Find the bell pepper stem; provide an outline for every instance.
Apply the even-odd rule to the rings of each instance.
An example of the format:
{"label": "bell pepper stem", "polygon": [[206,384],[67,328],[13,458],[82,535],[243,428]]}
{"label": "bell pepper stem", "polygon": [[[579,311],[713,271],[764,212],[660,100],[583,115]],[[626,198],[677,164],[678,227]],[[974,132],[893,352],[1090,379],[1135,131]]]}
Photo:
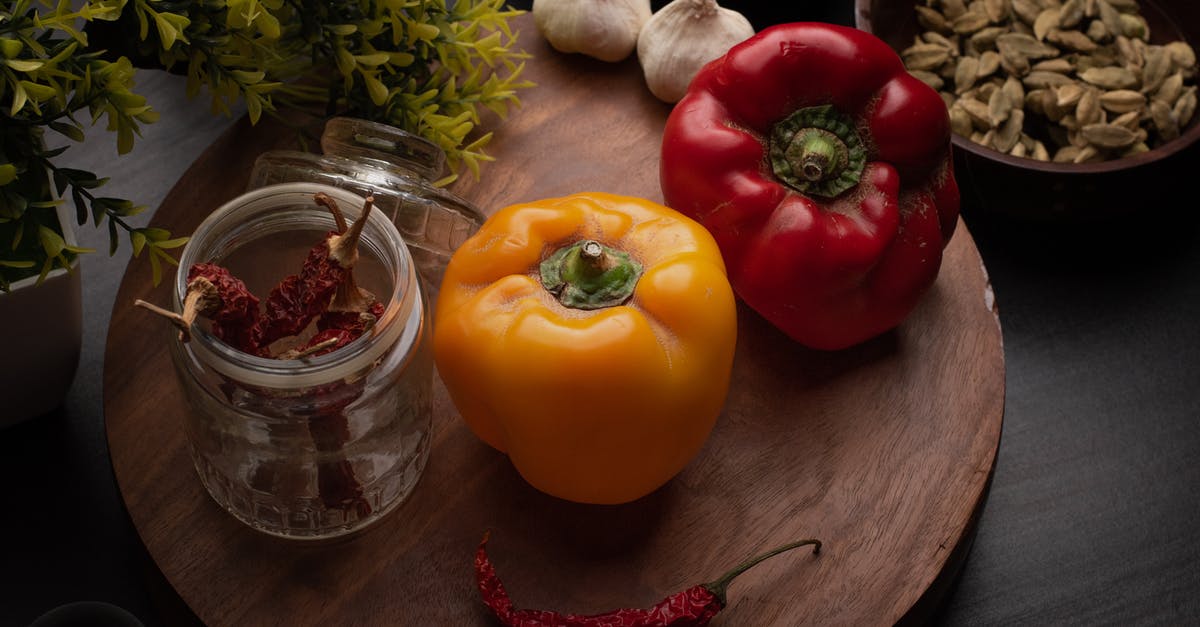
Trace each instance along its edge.
{"label": "bell pepper stem", "polygon": [[773,172],[785,184],[803,193],[823,197],[834,197],[858,185],[866,162],[866,152],[854,124],[844,115],[829,105],[801,108],[775,125],[768,141],[768,152]]}
{"label": "bell pepper stem", "polygon": [[642,271],[642,266],[627,253],[606,246],[594,240],[585,240],[559,249],[539,265],[543,287],[556,296],[563,305],[571,308],[588,310],[621,305],[631,296]]}

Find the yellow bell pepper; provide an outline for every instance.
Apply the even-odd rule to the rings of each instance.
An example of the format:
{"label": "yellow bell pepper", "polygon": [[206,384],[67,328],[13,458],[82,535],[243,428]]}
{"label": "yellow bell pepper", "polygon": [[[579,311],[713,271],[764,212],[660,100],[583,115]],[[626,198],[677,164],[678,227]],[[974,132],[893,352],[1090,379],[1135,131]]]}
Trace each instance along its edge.
{"label": "yellow bell pepper", "polygon": [[649,200],[603,193],[587,193],[510,206],[497,212],[453,254],[442,283],[435,314],[434,345],[436,364],[457,409],[474,434],[507,455],[524,479],[543,492],[575,502],[603,504],[626,503],[650,493],[679,473],[700,451],[723,407],[728,390],[736,338],[735,301],[716,242],[703,227],[681,214]]}

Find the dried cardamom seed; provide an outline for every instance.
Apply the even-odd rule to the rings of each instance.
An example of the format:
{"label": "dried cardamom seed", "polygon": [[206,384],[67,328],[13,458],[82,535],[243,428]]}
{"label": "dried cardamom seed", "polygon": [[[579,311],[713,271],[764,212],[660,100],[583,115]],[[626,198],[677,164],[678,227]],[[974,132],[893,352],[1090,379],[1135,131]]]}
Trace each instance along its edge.
{"label": "dried cardamom seed", "polygon": [[953,32],[962,35],[967,35],[972,34],[988,26],[989,22],[988,16],[981,11],[968,10],[967,12],[952,20],[951,25]]}
{"label": "dried cardamom seed", "polygon": [[1126,147],[1138,141],[1136,133],[1122,126],[1111,124],[1098,123],[1083,125],[1079,132],[1088,142],[1097,147],[1114,149]]}
{"label": "dried cardamom seed", "polygon": [[1146,93],[1155,92],[1171,72],[1173,64],[1170,53],[1164,46],[1151,46],[1146,49],[1144,57],[1145,63],[1142,70],[1141,90]]}
{"label": "dried cardamom seed", "polygon": [[974,131],[974,125],[971,117],[962,106],[961,102],[957,102],[948,109],[952,132],[957,135],[967,137]]}
{"label": "dried cardamom seed", "polygon": [[1020,81],[1014,77],[1010,76],[1005,81],[1001,88],[1014,107],[1019,107],[1024,102],[1025,96],[1025,91],[1024,87]]}
{"label": "dried cardamom seed", "polygon": [[1139,15],[1135,15],[1123,12],[1120,16],[1122,27],[1121,33],[1132,39],[1147,41],[1149,40],[1149,28],[1147,22]]}
{"label": "dried cardamom seed", "polygon": [[1031,66],[1028,58],[1011,48],[1007,48],[1000,51],[1000,63],[1001,69],[1009,75],[1024,76],[1030,72]]}
{"label": "dried cardamom seed", "polygon": [[1008,94],[1001,89],[995,89],[989,98],[987,103],[988,111],[988,117],[990,125],[995,127],[1006,121],[1015,110],[1014,103],[1009,99]]}
{"label": "dried cardamom seed", "polygon": [[953,32],[949,22],[942,14],[931,8],[919,5],[915,5],[914,10],[916,11],[918,24],[923,28],[930,31],[934,31],[947,34]]}
{"label": "dried cardamom seed", "polygon": [[1001,58],[999,53],[990,50],[982,53],[978,58],[977,79],[989,76],[1000,69]]}
{"label": "dried cardamom seed", "polygon": [[1138,91],[1128,90],[1111,90],[1103,93],[1099,97],[1101,107],[1108,111],[1119,114],[1142,111],[1146,103],[1144,95]]}
{"label": "dried cardamom seed", "polygon": [[1181,129],[1187,126],[1195,113],[1197,105],[1196,87],[1190,87],[1184,91],[1175,104],[1173,111],[1179,125]]}
{"label": "dried cardamom seed", "polygon": [[1033,64],[1031,68],[1032,71],[1044,71],[1055,72],[1065,74],[1069,74],[1076,70],[1069,59],[1061,58],[1046,59]]}
{"label": "dried cardamom seed", "polygon": [[1176,68],[1183,69],[1194,69],[1197,63],[1197,59],[1195,51],[1190,45],[1183,41],[1173,41],[1164,46],[1168,53]]}
{"label": "dried cardamom seed", "polygon": [[1026,157],[1027,149],[1024,145],[1020,143],[1016,143],[1008,153],[1010,155],[1015,157],[1022,158]]}
{"label": "dried cardamom seed", "polygon": [[1006,33],[996,38],[996,47],[1003,56],[1007,50],[1011,50],[1029,59],[1039,59],[1058,56],[1059,52],[1055,47],[1043,43],[1033,36],[1019,33]]}
{"label": "dried cardamom seed", "polygon": [[1005,28],[996,26],[985,28],[971,35],[968,41],[968,45],[969,49],[977,54],[981,54],[987,50],[994,49],[996,40],[999,36],[1007,32]]}
{"label": "dried cardamom seed", "polygon": [[955,93],[960,95],[973,87],[978,77],[978,72],[979,60],[975,57],[964,56],[959,58],[954,76],[954,89]]}
{"label": "dried cardamom seed", "polygon": [[1110,124],[1127,128],[1135,133],[1139,131],[1141,112],[1140,110],[1133,110],[1119,115],[1108,122]]}
{"label": "dried cardamom seed", "polygon": [[1031,151],[1031,157],[1036,160],[1041,161],[1049,161],[1050,157],[1049,153],[1043,142],[1039,141],[1035,141],[1034,146]]}
{"label": "dried cardamom seed", "polygon": [[1096,20],[1092,20],[1088,25],[1085,32],[1088,38],[1097,43],[1102,43],[1111,39],[1111,33],[1102,21]]}
{"label": "dried cardamom seed", "polygon": [[1159,100],[1152,100],[1149,105],[1149,111],[1152,123],[1157,130],[1161,138],[1165,141],[1169,141],[1174,139],[1179,136],[1180,132],[1178,121],[1171,106],[1164,102]]}
{"label": "dried cardamom seed", "polygon": [[1103,117],[1103,112],[1100,105],[1099,96],[1099,92],[1094,89],[1085,89],[1078,102],[1075,109],[1075,117],[1083,124],[1099,123]]}
{"label": "dried cardamom seed", "polygon": [[1025,109],[1035,114],[1045,116],[1047,113],[1043,104],[1043,96],[1049,91],[1045,89],[1036,89],[1027,92],[1024,102],[1024,109]]}
{"label": "dried cardamom seed", "polygon": [[901,52],[901,56],[908,70],[934,70],[950,59],[950,51],[942,45],[922,43],[913,45]]}
{"label": "dried cardamom seed", "polygon": [[967,12],[968,9],[964,0],[941,0],[942,11],[948,20],[953,20]]}
{"label": "dried cardamom seed", "polygon": [[1083,146],[1072,162],[1078,164],[1098,160],[1100,153],[1094,146]]}
{"label": "dried cardamom seed", "polygon": [[993,139],[993,146],[997,149],[1003,152],[1008,152],[1018,141],[1023,128],[1024,118],[1024,112],[1019,109],[1013,109],[1002,126],[996,129],[996,133]]}
{"label": "dried cardamom seed", "polygon": [[990,21],[994,23],[999,23],[1003,21],[1008,17],[1011,10],[1011,4],[1010,0],[984,0],[984,10]]}
{"label": "dried cardamom seed", "polygon": [[975,99],[965,98],[957,102],[970,117],[973,123],[976,128],[989,128],[991,125],[988,105]]}
{"label": "dried cardamom seed", "polygon": [[1065,145],[1057,150],[1053,157],[1053,161],[1057,163],[1073,163],[1076,156],[1079,154],[1080,150],[1078,147],[1071,145]]}
{"label": "dried cardamom seed", "polygon": [[1044,9],[1037,17],[1032,25],[1035,38],[1040,41],[1045,39],[1047,33],[1060,27],[1060,11],[1053,9]]}
{"label": "dried cardamom seed", "polygon": [[926,43],[941,45],[947,48],[950,52],[951,56],[957,56],[958,45],[955,41],[941,34],[934,31],[930,31],[924,34],[923,39]]}
{"label": "dried cardamom seed", "polygon": [[1061,47],[1078,52],[1090,52],[1096,50],[1099,46],[1086,35],[1076,30],[1063,30],[1053,29],[1047,33],[1046,38],[1049,41]]}
{"label": "dried cardamom seed", "polygon": [[911,70],[910,72],[914,77],[928,85],[935,90],[939,90],[943,87],[944,83],[943,79],[936,74],[925,70]]}
{"label": "dried cardamom seed", "polygon": [[1068,0],[1062,4],[1059,10],[1059,20],[1060,28],[1067,29],[1073,28],[1081,22],[1083,17],[1083,8],[1080,0]]}
{"label": "dried cardamom seed", "polygon": [[1012,8],[1017,17],[1026,24],[1031,25],[1036,21],[1037,16],[1043,8],[1038,3],[1031,0],[1012,0]]}
{"label": "dried cardamom seed", "polygon": [[1064,107],[1073,107],[1078,103],[1085,91],[1084,87],[1077,83],[1069,83],[1054,88],[1057,106]]}
{"label": "dried cardamom seed", "polygon": [[1079,77],[1088,83],[1104,89],[1127,89],[1137,87],[1139,82],[1137,76],[1127,69],[1120,67],[1098,67],[1088,69],[1080,73]]}
{"label": "dried cardamom seed", "polygon": [[1166,78],[1155,93],[1154,98],[1161,101],[1170,106],[1174,106],[1183,92],[1183,76],[1179,71]]}
{"label": "dried cardamom seed", "polygon": [[1032,71],[1025,75],[1022,80],[1025,86],[1030,89],[1044,88],[1072,83],[1075,82],[1070,77],[1056,72],[1040,71]]}
{"label": "dried cardamom seed", "polygon": [[1123,26],[1121,22],[1119,13],[1110,3],[1105,0],[1100,0],[1098,7],[1099,21],[1103,24],[1110,35],[1114,36],[1123,34]]}

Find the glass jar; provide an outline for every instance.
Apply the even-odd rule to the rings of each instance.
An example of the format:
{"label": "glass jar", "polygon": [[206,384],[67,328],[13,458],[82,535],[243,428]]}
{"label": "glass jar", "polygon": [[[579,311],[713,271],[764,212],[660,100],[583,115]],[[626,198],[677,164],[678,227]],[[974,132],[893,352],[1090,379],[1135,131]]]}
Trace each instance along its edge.
{"label": "glass jar", "polygon": [[[393,224],[381,213],[372,213],[361,235],[355,278],[360,287],[371,291],[386,308],[371,330],[344,347],[324,355],[293,360],[252,356],[223,343],[199,320],[189,342],[172,342],[172,357],[190,409],[183,418],[191,454],[200,479],[215,501],[244,523],[269,534],[296,539],[327,539],[359,531],[398,507],[414,489],[429,456],[432,406],[432,360],[428,298],[422,292],[412,257]],[[336,226],[330,213],[312,200],[317,191],[335,198],[349,221],[360,215],[364,199],[348,191],[314,183],[292,183],[263,187],[243,194],[215,211],[197,228],[182,253],[173,292],[175,311],[181,311],[187,288],[187,268],[202,261],[224,266],[263,299],[281,278],[298,273],[307,251]],[[285,347],[272,346],[272,355]]]}
{"label": "glass jar", "polygon": [[347,189],[361,196],[374,195],[376,208],[391,219],[407,243],[428,292],[432,296],[440,285],[445,267],[453,253],[484,221],[484,215],[471,203],[434,184],[444,174],[446,158],[444,151],[433,142],[394,127],[361,119],[339,117],[330,119],[324,128],[320,142],[323,154],[280,150],[266,152],[257,159],[250,178],[249,189],[286,182],[310,181]]}

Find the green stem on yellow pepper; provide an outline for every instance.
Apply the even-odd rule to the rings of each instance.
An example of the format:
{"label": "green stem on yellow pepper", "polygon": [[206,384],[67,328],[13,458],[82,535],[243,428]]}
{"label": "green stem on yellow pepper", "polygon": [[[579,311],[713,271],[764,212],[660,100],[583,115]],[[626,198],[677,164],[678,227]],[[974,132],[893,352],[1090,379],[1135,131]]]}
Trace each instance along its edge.
{"label": "green stem on yellow pepper", "polygon": [[571,308],[589,310],[620,305],[630,297],[642,272],[642,266],[627,253],[604,245],[594,240],[585,240],[559,249],[539,265],[541,281],[546,290],[556,295],[563,305]]}

